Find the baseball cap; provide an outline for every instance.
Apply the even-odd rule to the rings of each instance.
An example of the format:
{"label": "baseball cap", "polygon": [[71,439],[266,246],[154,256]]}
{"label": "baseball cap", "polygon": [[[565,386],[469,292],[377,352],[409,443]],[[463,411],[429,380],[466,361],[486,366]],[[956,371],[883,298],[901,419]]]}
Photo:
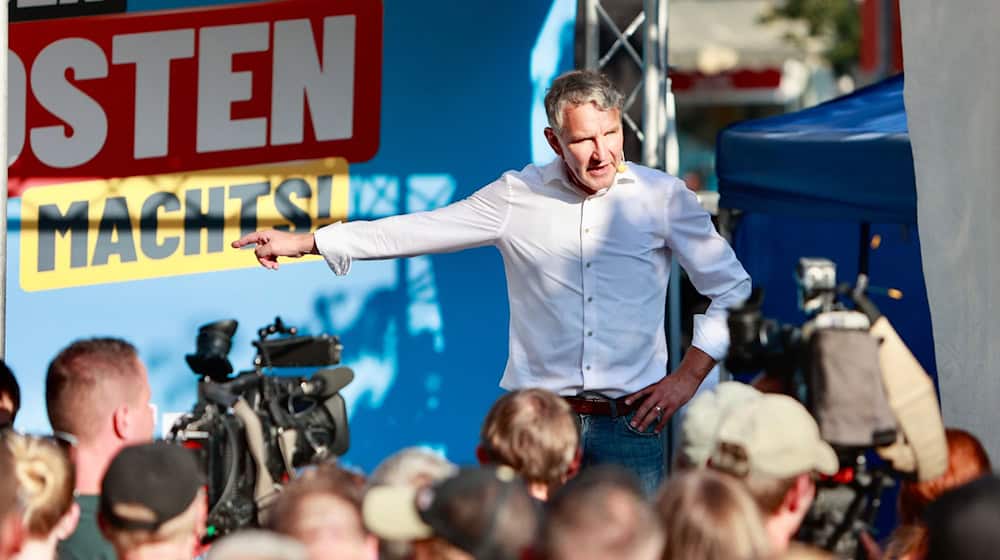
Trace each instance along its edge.
{"label": "baseball cap", "polygon": [[508,551],[512,544],[496,537],[500,515],[535,515],[537,506],[514,471],[508,467],[462,468],[456,475],[429,486],[414,488],[410,486],[376,486],[368,489],[363,502],[363,520],[369,530],[382,539],[401,541],[420,540],[436,536],[469,553],[478,560],[496,560],[513,558]]}
{"label": "baseball cap", "polygon": [[112,527],[127,530],[156,530],[164,523],[178,516],[190,507],[205,481],[203,474],[196,458],[191,451],[171,442],[159,441],[122,448],[111,462],[102,481],[100,500],[100,513]]}
{"label": "baseball cap", "polygon": [[791,397],[777,394],[764,394],[758,398],[744,403],[732,409],[722,420],[719,426],[716,445],[711,458],[712,467],[740,476],[763,476],[784,478],[814,471],[833,476],[839,469],[839,461],[832,447],[821,439],[817,423],[803,405]]}
{"label": "baseball cap", "polygon": [[749,385],[735,381],[726,381],[717,385],[714,390],[700,392],[689,403],[684,413],[681,431],[681,452],[686,461],[693,466],[704,466],[710,457],[714,448],[720,421],[731,409],[761,396],[761,392]]}

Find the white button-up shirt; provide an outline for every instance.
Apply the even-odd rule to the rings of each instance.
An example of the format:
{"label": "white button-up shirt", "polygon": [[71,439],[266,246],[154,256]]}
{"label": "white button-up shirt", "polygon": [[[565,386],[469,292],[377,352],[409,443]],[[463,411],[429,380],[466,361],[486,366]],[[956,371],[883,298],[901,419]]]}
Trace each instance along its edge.
{"label": "white button-up shirt", "polygon": [[455,251],[493,244],[502,254],[506,275],[510,309],[509,356],[500,386],[510,390],[538,386],[567,396],[593,390],[614,398],[629,394],[662,379],[667,372],[667,348],[664,330],[665,299],[672,257],[678,258],[697,290],[713,300],[705,315],[695,316],[693,344],[717,360],[724,358],[729,343],[725,312],[750,296],[751,280],[692,193],[677,177],[631,163],[610,188],[589,196],[568,182],[561,159],[542,167],[529,165],[519,172],[511,171],[465,199],[435,210],[368,221],[332,224],[315,232],[316,247],[337,275],[347,274],[353,259],[379,259]]}

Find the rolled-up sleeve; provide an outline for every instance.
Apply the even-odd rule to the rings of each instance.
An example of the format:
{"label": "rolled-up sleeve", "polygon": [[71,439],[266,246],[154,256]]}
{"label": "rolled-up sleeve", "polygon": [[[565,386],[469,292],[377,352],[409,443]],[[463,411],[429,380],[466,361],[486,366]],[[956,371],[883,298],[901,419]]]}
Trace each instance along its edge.
{"label": "rolled-up sleeve", "polygon": [[681,181],[675,180],[667,206],[667,243],[699,293],[711,299],[711,303],[705,314],[695,316],[692,345],[700,349],[717,361],[723,360],[728,350],[729,334],[726,321],[729,309],[742,304],[751,294],[751,279],[737,258],[729,243],[719,235],[708,213],[702,208],[695,194],[685,187]]}
{"label": "rolled-up sleeve", "polygon": [[343,275],[348,273],[353,260],[370,260],[413,256],[432,253],[443,253],[494,244],[503,232],[509,212],[510,189],[505,179],[501,179],[484,187],[467,198],[436,210],[389,217],[371,221],[339,222],[319,229],[314,233],[317,250],[335,274]]}

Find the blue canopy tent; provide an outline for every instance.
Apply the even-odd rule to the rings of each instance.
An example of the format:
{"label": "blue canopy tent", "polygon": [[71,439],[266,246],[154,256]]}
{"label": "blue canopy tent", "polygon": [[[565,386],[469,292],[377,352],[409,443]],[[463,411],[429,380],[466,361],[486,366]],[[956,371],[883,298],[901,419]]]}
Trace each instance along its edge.
{"label": "blue canopy tent", "polygon": [[743,210],[837,219],[846,218],[863,222],[916,224],[916,196],[913,164],[903,100],[903,76],[899,75],[841,98],[797,112],[735,124],[720,133],[717,151],[717,168],[722,205]]}
{"label": "blue canopy tent", "polygon": [[[839,281],[851,281],[861,269],[867,272],[876,291],[875,302],[889,318],[929,373],[936,375],[930,319],[916,227],[916,195],[914,171],[903,98],[903,75],[899,75],[829,102],[793,113],[738,123],[723,130],[718,137],[716,167],[719,179],[720,207],[744,211],[732,243],[753,278],[768,293],[763,312],[784,321],[798,322],[805,318],[797,309],[793,272],[795,264],[800,256],[826,256],[837,262]],[[878,287],[900,289],[904,295],[901,301],[877,295]]]}

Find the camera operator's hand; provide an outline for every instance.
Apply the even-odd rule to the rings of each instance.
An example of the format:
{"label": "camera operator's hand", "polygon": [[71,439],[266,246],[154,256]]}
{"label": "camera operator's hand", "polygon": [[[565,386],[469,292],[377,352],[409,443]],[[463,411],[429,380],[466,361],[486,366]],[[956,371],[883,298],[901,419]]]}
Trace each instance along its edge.
{"label": "camera operator's hand", "polygon": [[268,269],[277,270],[279,266],[278,257],[290,257],[297,258],[307,254],[318,254],[315,243],[313,233],[293,233],[274,230],[266,230],[252,233],[245,236],[231,244],[233,248],[240,248],[252,244],[256,244],[254,252],[260,264]]}
{"label": "camera operator's hand", "polygon": [[687,352],[678,368],[660,381],[630,395],[626,399],[627,404],[642,400],[640,406],[633,417],[632,426],[641,431],[645,431],[650,424],[656,423],[655,429],[658,434],[666,425],[672,415],[693,397],[700,384],[717,362],[700,349],[692,346]]}

